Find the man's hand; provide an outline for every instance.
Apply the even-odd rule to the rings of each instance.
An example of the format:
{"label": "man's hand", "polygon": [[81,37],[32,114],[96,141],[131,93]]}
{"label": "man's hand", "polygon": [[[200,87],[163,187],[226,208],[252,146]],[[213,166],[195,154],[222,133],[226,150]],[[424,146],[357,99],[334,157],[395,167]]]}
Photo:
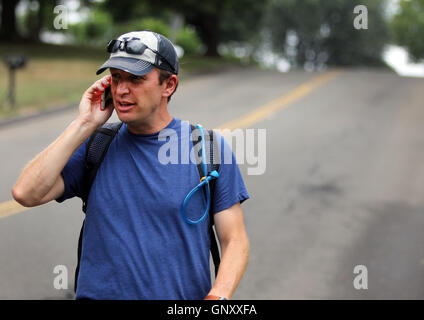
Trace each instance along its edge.
{"label": "man's hand", "polygon": [[91,125],[95,128],[105,123],[110,117],[114,109],[113,105],[112,103],[106,106],[104,110],[101,110],[101,98],[104,91],[106,87],[110,86],[111,78],[110,74],[100,79],[92,84],[84,93],[80,102],[79,109],[79,119],[82,123]]}
{"label": "man's hand", "polygon": [[101,110],[101,96],[106,87],[110,85],[110,76],[106,76],[97,81],[84,92],[79,107],[79,115],[56,140],[27,164],[11,191],[15,200],[24,206],[30,207],[43,204],[59,197],[64,191],[65,186],[61,173],[67,162],[75,151],[94,131],[99,126],[106,122],[112,114],[114,108],[112,103],[103,110]]}

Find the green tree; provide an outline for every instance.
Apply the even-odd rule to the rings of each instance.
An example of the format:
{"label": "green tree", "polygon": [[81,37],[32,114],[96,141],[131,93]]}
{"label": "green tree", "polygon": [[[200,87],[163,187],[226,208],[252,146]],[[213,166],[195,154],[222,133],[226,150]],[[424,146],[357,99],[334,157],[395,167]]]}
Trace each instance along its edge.
{"label": "green tree", "polygon": [[159,17],[163,16],[164,10],[163,8],[153,13],[151,6],[148,1],[118,0],[120,1],[112,0],[106,0],[100,5],[103,10],[108,11],[111,15],[114,22],[118,24],[124,24],[137,19],[149,17]]}
{"label": "green tree", "polygon": [[206,55],[211,56],[218,56],[218,45],[229,40],[238,41],[246,41],[250,38],[258,34],[262,16],[268,0],[263,1],[249,0],[228,0],[224,1],[216,0],[205,0],[201,1],[191,0],[181,0],[179,1],[163,0],[167,7],[171,8],[183,16],[188,24],[193,26],[206,48]]}
{"label": "green tree", "polygon": [[35,42],[39,42],[41,33],[44,30],[54,30],[53,23],[55,16],[54,11],[54,7],[59,4],[59,0],[31,0],[29,4],[35,4],[36,10],[32,10],[27,7],[26,13],[24,17],[24,35],[26,39]]}
{"label": "green tree", "polygon": [[76,24],[71,25],[67,31],[74,36],[76,42],[83,45],[90,46],[104,46],[114,35],[114,29],[111,16],[110,16],[109,12],[107,12],[98,7],[93,7],[90,11],[87,18],[83,21]]}
{"label": "green tree", "polygon": [[[25,42],[40,42],[40,34],[43,29],[48,29],[53,23],[54,16],[53,9],[58,3],[58,0],[29,0],[29,6],[26,10],[23,19],[18,19],[16,15],[16,8],[20,1],[18,0],[0,0],[1,10],[0,41]],[[32,7],[37,8],[33,10],[30,8]]]}
{"label": "green tree", "polygon": [[194,27],[196,33],[200,38],[206,49],[206,55],[213,56],[218,56],[218,45],[229,40],[233,40],[244,41],[251,36],[256,34],[260,25],[262,14],[267,0],[260,2],[253,0],[228,0],[224,1],[216,0],[205,0],[201,1],[191,0],[181,0],[177,1],[169,0],[148,0],[141,2],[137,2],[129,0],[122,0],[118,1],[110,0],[106,0],[102,6],[111,13],[116,23],[120,23],[151,16],[165,20],[169,20],[171,13],[177,13],[184,17],[185,23]]}
{"label": "green tree", "polygon": [[267,10],[264,27],[269,33],[269,39],[275,51],[285,55],[298,65],[302,66],[306,63],[317,65],[321,64],[334,65],[382,65],[381,53],[384,46],[388,41],[388,28],[383,16],[385,0],[371,0],[360,2],[367,7],[368,15],[368,29],[355,29],[353,23],[356,16],[353,11],[355,6],[359,4],[348,0],[334,0],[330,1],[320,0],[305,0],[301,1],[289,0],[271,0]]}
{"label": "green tree", "polygon": [[424,59],[424,42],[423,38],[424,32],[424,0],[401,0],[399,3],[399,11],[393,18],[391,25],[394,38],[397,44],[406,47],[411,58],[416,61]]}

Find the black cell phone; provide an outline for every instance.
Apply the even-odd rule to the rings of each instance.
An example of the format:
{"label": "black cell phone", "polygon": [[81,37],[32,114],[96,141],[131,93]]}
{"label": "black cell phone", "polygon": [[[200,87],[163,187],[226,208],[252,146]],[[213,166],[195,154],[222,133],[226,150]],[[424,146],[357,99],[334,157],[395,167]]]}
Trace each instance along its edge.
{"label": "black cell phone", "polygon": [[111,92],[111,88],[109,85],[107,88],[106,86],[104,93],[102,94],[101,101],[101,110],[105,110],[106,106],[110,103],[114,104],[113,103],[113,100]]}

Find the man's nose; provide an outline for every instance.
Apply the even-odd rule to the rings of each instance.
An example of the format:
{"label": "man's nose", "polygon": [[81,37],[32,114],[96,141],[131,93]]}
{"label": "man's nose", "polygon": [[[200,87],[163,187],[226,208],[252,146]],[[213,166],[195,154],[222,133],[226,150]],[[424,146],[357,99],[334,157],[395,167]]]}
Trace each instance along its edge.
{"label": "man's nose", "polygon": [[122,80],[118,82],[116,86],[116,93],[117,95],[121,95],[128,94],[129,93],[129,89],[127,84],[126,81],[122,81]]}

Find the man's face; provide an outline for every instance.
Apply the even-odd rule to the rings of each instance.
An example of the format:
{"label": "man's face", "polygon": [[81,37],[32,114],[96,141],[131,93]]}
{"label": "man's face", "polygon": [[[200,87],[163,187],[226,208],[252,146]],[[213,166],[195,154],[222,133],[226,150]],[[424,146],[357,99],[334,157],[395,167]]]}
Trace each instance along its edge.
{"label": "man's face", "polygon": [[148,123],[151,118],[158,110],[166,85],[166,80],[159,86],[159,72],[156,68],[144,76],[137,76],[119,69],[110,68],[111,78],[112,76],[111,87],[111,91],[113,98],[115,109],[120,120],[130,125],[135,125]]}

